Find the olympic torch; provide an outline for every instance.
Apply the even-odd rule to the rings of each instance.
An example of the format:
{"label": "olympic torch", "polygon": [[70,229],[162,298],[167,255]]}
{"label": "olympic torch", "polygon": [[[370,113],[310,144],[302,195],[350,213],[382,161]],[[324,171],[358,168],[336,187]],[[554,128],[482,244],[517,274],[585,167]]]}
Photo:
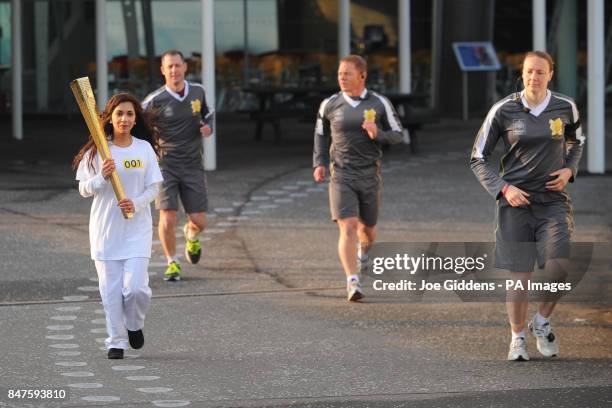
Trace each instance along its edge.
{"label": "olympic torch", "polygon": [[[100,122],[100,117],[96,107],[96,102],[88,76],[71,81],[70,86],[78,104],[99,154],[103,161],[112,158],[104,130]],[[110,178],[112,186],[118,201],[126,198],[123,186],[116,170],[111,173]],[[133,218],[133,214],[122,210],[122,213],[125,219]]]}

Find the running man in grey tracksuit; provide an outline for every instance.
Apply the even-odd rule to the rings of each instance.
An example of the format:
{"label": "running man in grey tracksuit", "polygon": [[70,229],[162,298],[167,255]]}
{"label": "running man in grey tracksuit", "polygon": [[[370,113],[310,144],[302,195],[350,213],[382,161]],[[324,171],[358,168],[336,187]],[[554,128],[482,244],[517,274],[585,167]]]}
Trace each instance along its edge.
{"label": "running man in grey tracksuit", "polygon": [[348,301],[356,301],[363,297],[358,275],[358,261],[365,262],[368,249],[376,238],[376,227],[382,187],[381,164],[382,155],[381,143],[399,143],[402,139],[402,128],[395,111],[388,99],[377,93],[366,89],[367,64],[362,57],[351,55],[341,60],[338,72],[338,80],[341,91],[324,100],[320,107],[315,129],[313,158],[314,180],[319,183],[324,181],[328,165],[331,175],[329,190],[330,207],[332,219],[337,222],[340,230],[338,249],[340,259],[347,278]]}
{"label": "running man in grey tracksuit", "polygon": [[[565,188],[568,182],[573,182],[576,177],[584,143],[577,106],[571,98],[548,90],[548,85],[553,73],[553,59],[543,51],[528,52],[523,63],[522,76],[525,90],[508,96],[494,105],[489,112],[478,134],[471,155],[471,168],[483,186],[497,201],[496,224],[496,267],[510,270],[512,280],[521,281],[526,289],[537,259],[540,268],[565,273],[569,265],[569,245],[573,224],[571,200]],[[512,339],[507,360],[528,360],[524,332],[529,303],[524,299],[526,291],[510,291],[507,306],[512,333]],[[559,345],[549,321],[557,300],[541,302],[535,316],[528,326],[529,330],[537,339],[537,349],[546,357],[555,356],[559,351]],[[499,171],[495,169],[489,159],[498,141],[503,143],[503,153]]]}
{"label": "running man in grey tracksuit", "polygon": [[185,240],[185,256],[187,261],[194,264],[199,261],[202,251],[198,236],[205,228],[208,203],[206,179],[202,162],[203,148],[203,138],[212,135],[213,111],[207,104],[204,89],[201,84],[185,81],[187,65],[180,51],[170,50],[163,54],[161,60],[161,70],[165,80],[165,85],[147,96],[142,104],[144,109],[153,110],[157,115],[157,120],[160,130],[160,145],[161,151],[160,166],[164,179],[156,204],[160,214],[158,230],[161,244],[167,259],[168,266],[164,274],[164,279],[168,281],[176,281],[181,279],[181,266],[176,255],[176,228],[179,195],[188,220],[183,229]]}

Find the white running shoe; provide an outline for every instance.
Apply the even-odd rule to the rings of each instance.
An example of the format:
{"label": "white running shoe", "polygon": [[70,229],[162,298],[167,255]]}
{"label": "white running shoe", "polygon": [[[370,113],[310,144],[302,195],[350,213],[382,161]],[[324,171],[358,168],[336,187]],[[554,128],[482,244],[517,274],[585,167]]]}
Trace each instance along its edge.
{"label": "white running shoe", "polygon": [[347,299],[349,301],[356,301],[363,298],[363,293],[361,285],[359,281],[359,280],[354,279],[347,283],[347,290],[348,294]]}
{"label": "white running shoe", "polygon": [[536,337],[537,341],[537,349],[543,356],[547,357],[551,357],[556,356],[559,352],[559,344],[549,322],[547,322],[541,326],[537,325],[533,319],[528,325],[529,332]]}
{"label": "white running shoe", "polygon": [[526,350],[526,343],[524,337],[518,337],[513,339],[510,345],[507,360],[512,361],[528,361],[529,357]]}

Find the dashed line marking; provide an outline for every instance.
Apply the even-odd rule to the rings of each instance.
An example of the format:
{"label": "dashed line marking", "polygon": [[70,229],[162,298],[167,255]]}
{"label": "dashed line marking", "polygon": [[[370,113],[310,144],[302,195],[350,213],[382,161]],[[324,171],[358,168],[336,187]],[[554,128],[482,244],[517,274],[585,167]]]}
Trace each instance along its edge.
{"label": "dashed line marking", "polygon": [[90,372],[81,371],[78,371],[74,372],[65,372],[61,373],[62,376],[71,377],[92,377],[95,375],[94,374]]}
{"label": "dashed line marking", "polygon": [[71,357],[80,356],[82,353],[79,351],[75,351],[69,350],[71,351],[60,351],[52,352],[49,354],[61,357]]}
{"label": "dashed line marking", "polygon": [[145,393],[164,393],[169,392],[173,390],[172,388],[164,387],[145,387],[143,388],[136,388],[136,390]]}
{"label": "dashed line marking", "polygon": [[170,408],[182,407],[190,405],[191,403],[190,401],[178,400],[155,400],[151,403],[157,407]]}
{"label": "dashed line marking", "polygon": [[79,306],[62,306],[60,307],[56,307],[55,310],[60,311],[67,311],[65,312],[72,311],[77,311],[81,309],[81,307]]}
{"label": "dashed line marking", "polygon": [[93,324],[106,324],[106,319],[104,318],[98,318],[90,321]]}
{"label": "dashed line marking", "polygon": [[102,388],[103,386],[103,384],[99,383],[74,383],[72,384],[68,384],[69,387],[76,388],[87,389]]}
{"label": "dashed line marking", "polygon": [[112,370],[117,371],[133,371],[140,370],[146,368],[143,366],[123,365],[119,365],[117,366],[111,366]]}
{"label": "dashed line marking", "polygon": [[51,320],[64,321],[72,321],[77,319],[77,316],[73,315],[59,315],[57,316],[51,316],[50,318]]}
{"label": "dashed line marking", "polygon": [[87,364],[86,362],[82,362],[60,361],[62,362],[57,362],[54,364],[60,366],[65,367],[80,367],[87,366]]}
{"label": "dashed line marking", "polygon": [[74,343],[59,343],[57,344],[52,344],[48,346],[50,347],[60,349],[66,349],[79,348],[79,345]]}
{"label": "dashed line marking", "polygon": [[83,301],[89,299],[89,296],[81,295],[73,295],[71,296],[65,296],[64,295],[63,300],[68,301]]}
{"label": "dashed line marking", "polygon": [[70,340],[74,339],[74,335],[48,335],[47,334],[46,339],[53,340]]}
{"label": "dashed line marking", "polygon": [[113,402],[118,401],[121,399],[119,397],[113,396],[85,396],[87,397],[82,397],[83,400],[91,402]]}
{"label": "dashed line marking", "polygon": [[152,381],[160,379],[160,377],[158,376],[127,376],[126,379],[130,381]]}
{"label": "dashed line marking", "polygon": [[95,286],[81,286],[83,287],[79,287],[76,289],[82,291],[87,292],[97,292],[99,291],[99,287]]}

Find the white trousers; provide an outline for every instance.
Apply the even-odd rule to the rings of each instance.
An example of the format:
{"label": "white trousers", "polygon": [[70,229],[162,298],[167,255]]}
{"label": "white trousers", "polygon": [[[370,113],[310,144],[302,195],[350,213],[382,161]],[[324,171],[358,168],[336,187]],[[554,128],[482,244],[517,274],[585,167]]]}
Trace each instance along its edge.
{"label": "white trousers", "polygon": [[148,272],[149,258],[142,257],[122,260],[100,261],[95,261],[99,282],[99,289],[106,317],[106,325],[108,337],[105,341],[107,349],[114,348],[125,349],[129,348],[127,330],[136,331],[144,327],[144,319],[149,307],[152,292],[148,285],[149,281]]}

